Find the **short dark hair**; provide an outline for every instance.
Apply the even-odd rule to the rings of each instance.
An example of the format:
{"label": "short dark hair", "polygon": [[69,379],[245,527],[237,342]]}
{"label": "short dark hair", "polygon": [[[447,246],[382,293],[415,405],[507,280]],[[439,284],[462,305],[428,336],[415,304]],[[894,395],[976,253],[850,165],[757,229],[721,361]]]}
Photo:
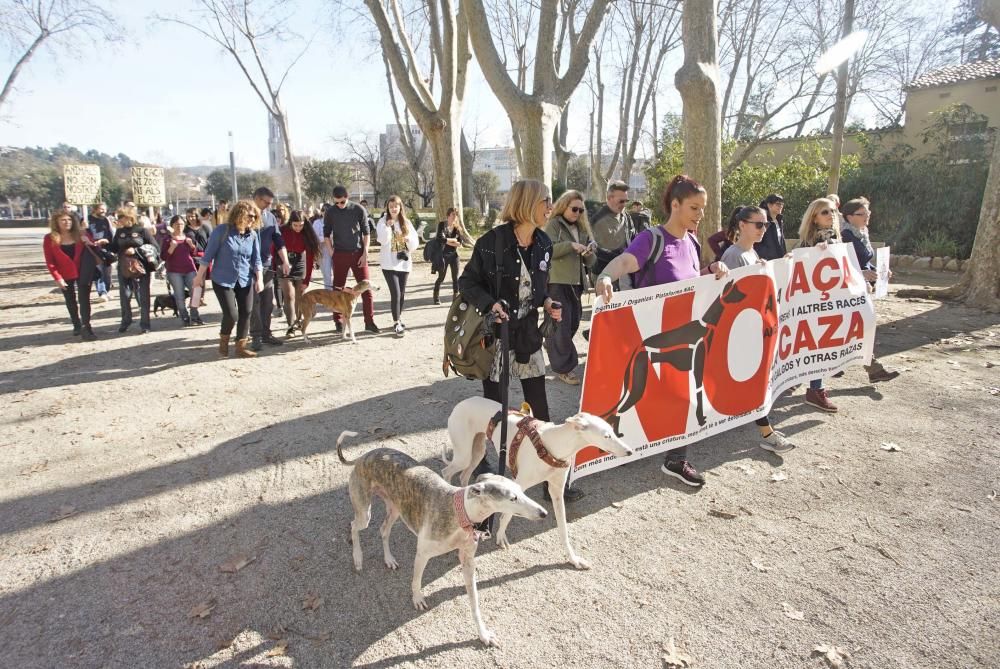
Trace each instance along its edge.
{"label": "short dark hair", "polygon": [[263,197],[274,198],[275,196],[273,192],[268,188],[263,186],[256,189],[253,194],[253,198]]}
{"label": "short dark hair", "polygon": [[780,195],[776,193],[772,193],[765,197],[762,201],[760,206],[763,208],[771,204],[780,203],[784,203],[784,198]]}
{"label": "short dark hair", "polygon": [[200,216],[205,217],[211,216],[213,212],[212,211],[211,209],[206,207],[207,208],[202,208],[200,211]]}
{"label": "short dark hair", "polygon": [[332,194],[334,198],[348,198],[348,191],[346,187],[342,185],[338,185],[333,188]]}
{"label": "short dark hair", "polygon": [[607,189],[607,193],[610,194],[615,191],[628,192],[629,188],[628,184],[623,181],[617,180],[609,182]]}
{"label": "short dark hair", "polygon": [[367,199],[362,199],[361,201],[360,199],[360,204],[365,205],[369,204],[368,203]]}
{"label": "short dark hair", "polygon": [[870,206],[870,201],[864,197],[859,197],[846,201],[841,207],[841,213],[846,217],[854,214],[865,207]]}

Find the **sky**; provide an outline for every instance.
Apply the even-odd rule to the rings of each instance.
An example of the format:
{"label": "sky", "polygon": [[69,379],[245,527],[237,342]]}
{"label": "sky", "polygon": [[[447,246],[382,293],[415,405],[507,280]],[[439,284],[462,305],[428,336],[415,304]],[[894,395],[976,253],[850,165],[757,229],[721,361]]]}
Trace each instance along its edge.
{"label": "sky", "polygon": [[[183,2],[164,3],[153,0],[121,1],[110,4],[125,29],[126,41],[118,44],[91,43],[81,36],[77,53],[67,54],[44,49],[24,68],[0,121],[0,145],[49,147],[58,143],[115,154],[121,151],[136,160],[167,166],[228,165],[228,131],[233,131],[238,166],[264,170],[268,167],[267,112],[230,56],[189,28],[150,20],[154,12],[181,12],[190,5]],[[300,0],[293,28],[307,37],[316,34],[308,51],[291,72],[281,94],[289,115],[294,154],[325,158],[342,158],[342,150],[330,138],[344,133],[379,132],[394,121],[388,97],[380,49],[360,17],[341,13],[338,27],[329,18],[332,0]],[[479,147],[510,145],[510,128],[505,114],[477,68],[473,67],[465,116],[467,134],[477,134]],[[588,102],[573,100],[570,144],[579,151],[586,152]],[[0,63],[8,73],[15,56],[0,53]],[[290,43],[283,55],[292,54],[297,45]]]}

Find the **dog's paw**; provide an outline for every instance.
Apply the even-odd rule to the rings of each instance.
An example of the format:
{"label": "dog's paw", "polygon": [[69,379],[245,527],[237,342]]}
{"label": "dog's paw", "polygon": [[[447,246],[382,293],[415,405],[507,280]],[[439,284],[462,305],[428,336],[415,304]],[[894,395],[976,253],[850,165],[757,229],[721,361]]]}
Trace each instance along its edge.
{"label": "dog's paw", "polygon": [[507,537],[505,532],[501,532],[501,533],[497,535],[496,541],[498,546],[505,550],[510,548],[510,543]]}
{"label": "dog's paw", "polygon": [[496,647],[499,646],[498,639],[495,633],[487,629],[483,629],[479,634],[480,641],[487,646],[492,646]]}
{"label": "dog's paw", "polygon": [[422,594],[418,593],[413,596],[413,604],[416,610],[427,610],[428,606]]}
{"label": "dog's paw", "polygon": [[570,562],[576,569],[583,570],[591,570],[591,564],[586,560],[578,556],[574,555],[570,558]]}
{"label": "dog's paw", "polygon": [[384,561],[387,568],[391,570],[395,570],[398,569],[398,563],[393,556],[389,555],[390,556],[386,556]]}

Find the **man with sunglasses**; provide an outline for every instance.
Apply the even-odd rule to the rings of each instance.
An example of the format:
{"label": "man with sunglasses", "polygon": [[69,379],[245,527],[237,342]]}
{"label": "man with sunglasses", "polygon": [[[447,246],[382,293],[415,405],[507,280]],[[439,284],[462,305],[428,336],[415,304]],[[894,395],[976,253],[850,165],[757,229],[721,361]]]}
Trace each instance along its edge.
{"label": "man with sunglasses", "polygon": [[767,226],[762,240],[754,245],[754,249],[760,258],[766,261],[783,258],[787,253],[785,238],[782,230],[784,201],[782,196],[776,193],[770,193],[759,205],[767,214]]}
{"label": "man with sunglasses", "polygon": [[[362,206],[349,202],[347,188],[339,184],[333,190],[334,203],[325,212],[324,223],[323,247],[332,254],[333,276],[333,284],[335,288],[344,288],[349,270],[357,282],[370,279],[367,259],[370,237],[367,212]],[[381,331],[374,322],[374,305],[371,291],[366,291],[362,296],[363,313],[366,331],[377,334]],[[343,331],[343,315],[334,312],[334,320],[337,333]]]}
{"label": "man with sunglasses", "polygon": [[273,336],[271,329],[275,288],[275,272],[271,268],[272,250],[279,255],[283,275],[287,275],[291,269],[284,241],[274,215],[270,209],[274,199],[274,193],[266,187],[260,187],[254,192],[253,199],[261,213],[259,234],[260,242],[260,254],[263,267],[263,289],[253,294],[253,307],[250,320],[251,350],[260,351],[265,343],[272,346],[282,346],[283,341]]}
{"label": "man with sunglasses", "polygon": [[597,245],[597,261],[593,268],[594,275],[600,274],[607,265],[627,248],[637,234],[631,217],[625,210],[628,199],[629,185],[622,181],[613,181],[608,184],[606,204],[597,212],[591,224],[594,240]]}

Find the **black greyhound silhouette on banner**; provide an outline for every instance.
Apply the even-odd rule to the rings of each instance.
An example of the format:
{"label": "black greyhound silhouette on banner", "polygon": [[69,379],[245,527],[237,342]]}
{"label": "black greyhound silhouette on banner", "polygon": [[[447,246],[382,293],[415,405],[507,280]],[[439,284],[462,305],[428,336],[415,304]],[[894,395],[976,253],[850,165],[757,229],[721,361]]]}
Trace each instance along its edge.
{"label": "black greyhound silhouette on banner", "polygon": [[[723,314],[730,305],[737,305],[746,299],[747,295],[731,280],[726,284],[721,293],[707,309],[701,318],[644,339],[631,356],[625,370],[622,394],[616,406],[601,416],[609,423],[619,437],[625,436],[618,430],[621,415],[636,405],[644,395],[651,363],[667,363],[679,371],[693,373],[696,391],[696,416],[699,426],[704,426],[707,420],[704,414],[704,371],[706,358],[712,347],[716,328]],[[765,312],[777,312],[773,293],[768,295]],[[775,334],[774,326],[765,326],[763,333],[765,340]]]}

